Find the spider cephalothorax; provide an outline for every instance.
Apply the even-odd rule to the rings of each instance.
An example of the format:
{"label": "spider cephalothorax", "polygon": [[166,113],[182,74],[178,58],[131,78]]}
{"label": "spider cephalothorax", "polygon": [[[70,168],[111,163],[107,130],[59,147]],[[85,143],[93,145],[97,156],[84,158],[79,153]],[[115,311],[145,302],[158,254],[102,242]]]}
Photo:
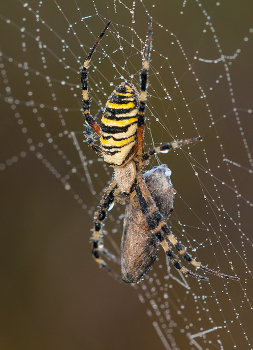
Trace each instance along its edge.
{"label": "spider cephalothorax", "polygon": [[[152,21],[150,17],[148,32],[148,42],[141,75],[141,89],[140,94],[132,84],[124,82],[117,86],[109,97],[103,112],[100,127],[90,113],[87,76],[90,60],[99,42],[110,24],[109,21],[92,48],[81,70],[81,79],[83,98],[83,108],[86,121],[85,135],[89,146],[97,153],[102,156],[105,162],[114,168],[114,176],[113,181],[102,197],[99,207],[95,215],[95,225],[92,237],[92,254],[96,262],[118,280],[135,283],[141,280],[153,264],[157,256],[160,246],[162,246],[167,257],[178,270],[187,275],[206,280],[207,278],[192,272],[181,265],[178,258],[173,252],[171,247],[175,248],[185,261],[190,263],[195,267],[223,278],[239,279],[212,270],[195,261],[187,251],[185,246],[176,239],[166,223],[173,204],[174,192],[166,166],[155,169],[143,175],[142,170],[152,155],[162,152],[167,152],[172,149],[201,140],[201,137],[168,143],[144,153],[145,109],[147,78],[152,39]],[[100,256],[104,254],[108,259],[119,263],[119,259],[105,249],[103,245],[102,224],[106,217],[108,210],[115,201],[127,201],[121,249],[121,259],[122,277],[118,276],[106,263]],[[100,146],[95,144],[92,131],[100,137]]]}

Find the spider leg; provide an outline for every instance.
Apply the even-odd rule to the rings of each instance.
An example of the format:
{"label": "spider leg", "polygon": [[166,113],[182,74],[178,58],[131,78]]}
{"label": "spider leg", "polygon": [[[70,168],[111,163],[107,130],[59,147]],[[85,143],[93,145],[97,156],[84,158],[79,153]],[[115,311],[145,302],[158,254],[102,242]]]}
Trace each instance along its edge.
{"label": "spider leg", "polygon": [[168,227],[163,230],[163,231],[168,230],[168,235],[167,233],[166,237],[170,242],[177,250],[184,259],[185,260],[190,263],[197,268],[201,268],[203,270],[207,272],[215,275],[222,278],[228,279],[239,280],[239,278],[234,276],[227,275],[213,270],[208,268],[207,267],[202,265],[201,263],[194,260],[189,253],[186,252],[186,247],[180,242],[178,242],[176,238],[169,229],[168,226],[166,225]]}
{"label": "spider leg", "polygon": [[101,115],[103,113],[103,109],[102,108],[99,110],[98,111],[94,117],[94,120],[98,119]]}
{"label": "spider leg", "polygon": [[196,138],[192,138],[184,140],[178,141],[174,141],[155,148],[153,149],[151,149],[147,152],[143,154],[142,161],[146,162],[152,155],[160,153],[167,153],[172,149],[174,149],[192,143],[202,140],[202,137],[198,137]]}
{"label": "spider leg", "polygon": [[148,44],[144,61],[141,76],[141,82],[140,103],[139,110],[137,115],[138,121],[138,129],[137,133],[138,147],[138,157],[142,158],[141,157],[143,153],[144,145],[145,122],[144,111],[145,111],[146,91],[148,71],[150,54],[152,43],[152,19],[151,17],[149,21],[148,36]]}
{"label": "spider leg", "polygon": [[114,193],[117,187],[117,185],[114,180],[103,196],[100,203],[98,211],[95,213],[94,230],[92,237],[92,255],[95,260],[101,268],[105,269],[108,273],[118,281],[122,281],[122,278],[112,270],[110,269],[106,263],[100,256],[101,254],[105,255],[108,259],[113,261],[119,263],[119,259],[112,254],[107,251],[104,247],[101,240],[101,233],[100,233],[102,225],[101,223],[106,219],[108,209],[113,202],[115,198]]}
{"label": "spider leg", "polygon": [[83,109],[87,125],[86,128],[86,132],[88,144],[95,152],[100,154],[102,153],[102,149],[98,146],[94,144],[93,138],[91,136],[91,127],[95,133],[99,136],[101,135],[101,131],[100,127],[95,120],[97,115],[96,115],[94,119],[93,117],[90,113],[90,108],[88,92],[88,68],[92,55],[108,27],[111,22],[108,22],[107,24],[97,39],[90,52],[88,55],[86,60],[81,70],[81,81],[83,100]]}
{"label": "spider leg", "polygon": [[179,253],[187,262],[192,264],[195,268],[200,268],[207,272],[211,273],[220,277],[230,279],[239,280],[239,278],[220,273],[212,270],[204,266],[200,263],[194,260],[189,253],[186,252],[186,248],[182,243],[178,242],[175,236],[174,236],[166,223],[163,218],[150,194],[145,182],[141,174],[137,175],[137,183],[135,183],[135,188],[139,202],[142,212],[146,217],[147,222],[151,230],[156,236],[160,241],[163,248],[166,254],[173,263],[174,267],[178,269],[185,274],[201,279],[208,280],[208,278],[195,274],[188,270],[180,264],[176,255],[174,255],[165,239],[165,236],[172,245],[176,248]]}
{"label": "spider leg", "polygon": [[135,183],[135,188],[140,207],[142,212],[145,217],[150,229],[160,242],[164,250],[166,255],[172,262],[175,268],[179,270],[183,273],[199,279],[208,280],[208,278],[199,275],[192,272],[181,265],[177,257],[171,250],[168,244],[165,239],[166,231],[164,236],[163,229],[165,224],[168,227],[163,220],[163,218],[149,192],[149,191],[141,174],[137,175],[137,183]]}
{"label": "spider leg", "polygon": [[[84,134],[86,138],[86,140],[89,146],[90,147],[99,155],[101,155],[103,153],[102,148],[94,143],[94,139],[91,128],[87,122],[85,125],[84,123],[85,129]],[[95,120],[102,114],[102,109],[100,109],[96,114],[94,117],[94,121]]]}
{"label": "spider leg", "polygon": [[103,247],[102,250],[100,249],[101,254],[102,254],[109,260],[120,265],[121,264],[120,259],[120,258],[109,252],[108,249],[107,249]]}
{"label": "spider leg", "polygon": [[87,142],[89,146],[90,147],[91,147],[93,151],[94,151],[99,155],[101,155],[103,153],[102,148],[98,145],[94,143],[94,139],[91,128],[88,124],[84,124],[85,128],[84,134]]}

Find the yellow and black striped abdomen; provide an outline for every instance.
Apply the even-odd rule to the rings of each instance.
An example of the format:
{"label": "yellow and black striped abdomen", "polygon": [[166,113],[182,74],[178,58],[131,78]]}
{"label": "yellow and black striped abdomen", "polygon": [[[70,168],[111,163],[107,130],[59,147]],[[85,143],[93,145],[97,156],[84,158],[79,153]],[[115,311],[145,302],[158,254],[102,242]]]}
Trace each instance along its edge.
{"label": "yellow and black striped abdomen", "polygon": [[103,152],[104,161],[113,166],[121,166],[128,158],[129,154],[136,143],[137,125],[137,117],[139,106],[139,95],[137,90],[132,84],[126,83],[120,83],[109,97],[107,102],[105,108],[101,122],[101,134],[100,141]]}

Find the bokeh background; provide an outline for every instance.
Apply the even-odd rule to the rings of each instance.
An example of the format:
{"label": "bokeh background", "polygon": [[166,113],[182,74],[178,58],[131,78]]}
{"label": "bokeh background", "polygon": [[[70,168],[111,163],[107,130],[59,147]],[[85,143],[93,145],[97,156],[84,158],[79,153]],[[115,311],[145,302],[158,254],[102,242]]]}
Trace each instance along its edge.
{"label": "bokeh background", "polygon": [[[253,201],[252,174],[247,170],[250,166],[247,150],[252,151],[252,114],[247,112],[252,106],[252,41],[249,30],[252,25],[253,2],[222,1],[219,7],[215,1],[188,2],[178,1],[143,2],[111,1],[100,3],[96,1],[45,1],[30,0],[27,6],[22,1],[11,0],[0,3],[1,56],[0,109],[1,113],[0,126],[1,247],[1,292],[0,303],[1,307],[0,348],[6,350],[19,349],[148,349],[165,349],[147,314],[147,304],[139,302],[137,290],[127,285],[118,283],[98,268],[92,259],[89,241],[92,227],[92,214],[98,204],[101,192],[110,179],[111,169],[107,169],[82,142],[83,118],[80,111],[81,99],[77,58],[83,61],[94,40],[84,22],[96,37],[107,20],[112,19],[113,33],[105,36],[101,45],[113,58],[114,62],[98,61],[105,53],[99,48],[94,59],[94,65],[99,65],[105,79],[95,70],[90,75],[93,115],[111,92],[110,82],[117,84],[121,81],[119,71],[127,59],[126,76],[133,74],[133,81],[138,83],[141,64],[141,44],[131,32],[130,26],[144,42],[150,13],[154,21],[152,64],[150,72],[150,83],[159,94],[162,84],[155,76],[155,69],[160,69],[164,84],[171,95],[174,82],[158,53],[169,57],[172,68],[186,99],[193,101],[197,85],[191,76],[185,77],[188,68],[185,57],[179,49],[171,50],[170,32],[176,35],[185,54],[193,62],[196,51],[201,50],[201,57],[215,60],[219,55],[217,44],[209,45],[214,37],[210,32],[210,42],[202,32],[209,15],[224,55],[233,56],[239,48],[241,51],[229,67],[236,104],[231,103],[231,93],[223,66],[220,86],[207,96],[211,112],[207,113],[206,102],[192,103],[191,113],[203,138],[210,168],[215,176],[224,179],[227,189],[220,188],[223,204],[248,237],[252,236],[252,208],[244,201],[240,202],[241,217],[238,218],[234,189],[236,185],[240,194]],[[176,93],[172,97],[178,113],[182,113],[181,125],[172,107],[166,120],[162,118],[166,112],[152,90],[147,123],[147,145],[170,141],[172,135],[180,138],[196,136],[196,127],[187,115],[185,103],[180,109],[181,95]],[[161,161],[168,163],[173,172],[173,184],[183,198],[207,224],[206,211],[198,182],[184,154],[178,152],[160,157]],[[63,130],[75,131],[89,166],[89,172],[96,194],[92,194],[87,179],[83,182],[70,171],[73,167],[82,173],[79,156],[70,138],[58,136]],[[215,81],[217,69],[215,63],[209,64],[196,66],[196,74],[205,93]],[[195,229],[200,224],[192,219],[191,211],[178,199],[176,213],[187,222],[193,220],[191,235],[202,241]],[[111,213],[106,227],[106,231],[119,230],[123,222],[117,219],[124,209],[120,206]],[[242,165],[247,169],[234,167],[232,177],[223,164],[220,148],[221,143],[228,158]],[[202,145],[195,145],[192,150],[194,158],[207,168]],[[242,241],[238,230],[233,231],[228,222],[231,242],[239,247]],[[232,110],[234,106],[238,107],[247,145],[243,141],[236,117]],[[243,327],[248,334],[252,318],[246,306]],[[235,343],[239,349],[248,349],[237,345],[246,340],[239,338],[233,342],[223,342],[224,349],[231,349]],[[195,349],[181,339],[179,326],[177,343],[180,349]],[[200,256],[212,266],[212,258],[204,250]],[[217,190],[211,180],[207,180],[208,191],[212,194]],[[120,53],[112,54],[114,47],[117,51],[121,40],[125,56]],[[213,287],[219,295],[219,282],[212,278]],[[96,81],[101,81],[104,90],[96,91]],[[59,58],[66,55],[67,72]],[[221,271],[232,273],[225,261]],[[222,251],[213,249],[223,264]],[[246,254],[250,254],[251,245],[248,241],[245,248]],[[73,24],[78,40],[69,28],[69,23]],[[194,314],[197,310],[188,302],[187,307]],[[131,39],[137,51],[131,55]],[[209,128],[211,114],[216,127]],[[66,157],[59,157],[58,149],[63,149]],[[156,22],[170,30],[166,34]],[[235,272],[243,274],[243,263]],[[65,47],[59,38],[64,38],[69,47]],[[218,123],[224,114],[228,115],[224,122]],[[235,254],[233,264],[241,263]],[[39,41],[48,46],[38,49]],[[154,118],[156,112],[160,116],[159,123]],[[82,23],[81,16],[91,16]],[[112,238],[119,244],[119,235]],[[197,288],[197,281],[192,281],[193,288]],[[231,296],[234,302],[237,296],[232,292]],[[120,41],[115,40],[119,29]],[[118,64],[118,68],[111,67],[113,62]],[[65,190],[70,182],[71,190]],[[58,144],[57,150],[51,144]],[[25,69],[19,68],[21,62]]]}

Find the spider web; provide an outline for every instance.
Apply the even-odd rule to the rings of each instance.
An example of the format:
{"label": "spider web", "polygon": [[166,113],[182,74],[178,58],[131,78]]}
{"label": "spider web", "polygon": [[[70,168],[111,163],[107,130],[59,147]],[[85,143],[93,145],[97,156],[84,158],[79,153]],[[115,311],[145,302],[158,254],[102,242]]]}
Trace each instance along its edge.
{"label": "spider web", "polygon": [[[25,1],[12,0],[1,4],[0,15],[1,36],[0,65],[1,144],[2,252],[1,308],[4,316],[1,331],[1,348],[8,349],[61,349],[78,348],[165,349],[252,349],[252,213],[252,104],[250,92],[252,88],[252,3],[204,1],[102,1]],[[175,235],[187,246],[190,253],[209,268],[240,277],[240,282],[226,280],[210,275],[209,283],[186,278],[168,265],[162,250],[154,267],[140,284],[132,288],[114,281],[93,262],[88,241],[91,234],[93,215],[104,189],[110,182],[112,171],[83,142],[83,122],[79,70],[96,38],[108,20],[113,20],[94,56],[89,72],[89,89],[93,116],[104,105],[114,86],[127,79],[139,88],[141,64],[146,41],[148,20],[151,15],[153,19],[153,48],[151,56],[146,114],[146,149],[176,139],[202,136],[204,141],[152,159],[147,170],[158,164],[166,163],[172,171],[172,181],[177,193],[169,224]],[[105,227],[105,247],[118,254],[125,207],[117,205],[109,214]]]}

